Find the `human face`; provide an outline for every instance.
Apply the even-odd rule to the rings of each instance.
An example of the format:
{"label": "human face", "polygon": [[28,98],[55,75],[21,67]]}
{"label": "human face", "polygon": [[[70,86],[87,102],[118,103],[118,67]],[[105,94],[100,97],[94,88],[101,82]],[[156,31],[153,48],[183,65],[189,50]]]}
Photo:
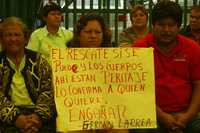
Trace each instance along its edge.
{"label": "human face", "polygon": [[145,13],[140,10],[138,10],[135,12],[134,13],[132,17],[132,25],[135,27],[146,27],[147,23],[147,17]]}
{"label": "human face", "polygon": [[12,55],[20,54],[24,52],[25,45],[26,41],[24,35],[24,34],[20,25],[15,24],[11,25],[12,24],[8,25],[7,24],[4,28],[3,26],[3,31],[2,42],[4,45],[5,51],[6,49],[7,54]]}
{"label": "human face", "polygon": [[47,26],[59,27],[61,22],[62,18],[61,12],[57,10],[52,10],[54,11],[50,11],[46,17],[44,17],[45,23],[46,21]]}
{"label": "human face", "polygon": [[162,20],[157,20],[153,26],[153,32],[155,36],[157,43],[159,43],[163,45],[163,44],[166,45],[170,45],[174,43],[176,43],[176,37],[179,31],[179,27],[177,22],[171,18],[169,16],[168,18],[160,19]]}
{"label": "human face", "polygon": [[196,30],[200,30],[200,12],[197,10],[192,10],[190,16],[190,25],[191,29],[195,31]]}
{"label": "human face", "polygon": [[103,33],[100,23],[96,20],[90,20],[92,21],[88,21],[87,25],[81,30],[80,35],[80,47],[101,47],[101,44],[103,40]]}

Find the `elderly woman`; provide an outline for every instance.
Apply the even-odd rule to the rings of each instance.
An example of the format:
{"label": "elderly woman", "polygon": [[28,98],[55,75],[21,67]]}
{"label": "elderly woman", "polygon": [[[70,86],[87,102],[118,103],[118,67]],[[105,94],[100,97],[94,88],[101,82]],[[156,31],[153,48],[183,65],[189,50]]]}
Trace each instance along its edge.
{"label": "elderly woman", "polygon": [[55,106],[54,102],[52,82],[51,68],[45,59],[41,57],[38,53],[25,49],[26,39],[26,27],[22,21],[18,18],[14,17],[11,17],[4,20],[2,24],[2,36],[1,38],[4,45],[4,50],[0,54],[0,132],[5,133],[38,133],[36,132],[48,133],[55,132],[55,127],[54,122],[56,114]]}
{"label": "elderly woman", "polygon": [[119,46],[121,47],[125,47],[130,46],[135,43],[135,41],[144,37],[145,37],[148,32],[147,24],[148,22],[148,13],[147,11],[143,5],[135,5],[132,9],[130,13],[130,18],[132,25],[120,33],[119,38]]}

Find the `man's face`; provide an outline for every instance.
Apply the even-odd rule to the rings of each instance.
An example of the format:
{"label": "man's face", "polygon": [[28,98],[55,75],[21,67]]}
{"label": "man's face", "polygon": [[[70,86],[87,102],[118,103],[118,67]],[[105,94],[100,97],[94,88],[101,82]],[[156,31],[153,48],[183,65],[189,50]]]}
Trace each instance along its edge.
{"label": "man's face", "polygon": [[44,17],[45,23],[46,21],[47,26],[50,26],[59,27],[62,20],[62,15],[60,11],[58,10],[52,10],[54,11],[50,11],[46,17]]}
{"label": "man's face", "polygon": [[21,52],[24,51],[25,44],[26,42],[23,31],[22,30],[21,26],[20,26],[16,24],[12,25],[8,25],[4,27],[3,28],[2,42],[4,45],[4,47],[8,54],[16,54]]}
{"label": "man's face", "polygon": [[192,30],[197,31],[195,30],[200,30],[200,11],[196,10],[191,10],[190,19],[190,26]]}
{"label": "man's face", "polygon": [[83,47],[100,47],[103,40],[103,32],[101,26],[99,22],[95,20],[90,20],[92,21],[88,21],[87,25],[81,30],[80,35],[80,46]]}
{"label": "man's face", "polygon": [[156,21],[153,27],[153,32],[155,36],[157,42],[162,43],[160,44],[165,44],[167,45],[175,42],[176,41],[176,37],[179,31],[179,27],[176,21],[171,18],[167,17],[169,18],[166,18],[159,20]]}

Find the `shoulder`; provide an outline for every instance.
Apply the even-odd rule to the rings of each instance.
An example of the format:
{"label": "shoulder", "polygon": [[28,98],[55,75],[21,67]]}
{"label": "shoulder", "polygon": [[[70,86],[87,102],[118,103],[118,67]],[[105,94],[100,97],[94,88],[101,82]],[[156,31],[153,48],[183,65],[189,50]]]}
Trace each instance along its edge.
{"label": "shoulder", "polygon": [[47,34],[46,33],[45,27],[41,27],[43,28],[39,28],[33,31],[31,35],[32,36],[39,36]]}
{"label": "shoulder", "polygon": [[62,27],[59,27],[59,32],[60,30],[63,34],[64,32],[65,37],[70,38],[74,37],[73,36],[73,32],[69,30],[64,27],[60,26]]}
{"label": "shoulder", "polygon": [[182,48],[181,46],[183,52],[188,55],[191,59],[198,60],[199,60],[200,56],[200,46],[194,41],[193,40],[182,35],[178,35],[178,40],[180,45],[181,43]]}
{"label": "shoulder", "polygon": [[183,35],[178,35],[177,37],[180,44],[186,47],[191,48],[195,48],[199,49],[200,47],[198,44],[199,43],[197,43],[193,40]]}
{"label": "shoulder", "polygon": [[25,49],[26,58],[30,59],[35,62],[40,58],[41,54],[35,51],[33,51],[29,49]]}
{"label": "shoulder", "polygon": [[43,66],[50,67],[49,63],[48,62],[43,56],[41,53],[27,49],[25,50],[26,58],[28,59],[28,63],[34,64],[35,63],[39,65],[43,64]]}
{"label": "shoulder", "polygon": [[153,42],[154,44],[154,37],[152,33],[148,33],[146,36],[146,37],[143,38],[136,41],[135,44],[132,45],[132,47],[150,47]]}
{"label": "shoulder", "polygon": [[73,34],[72,31],[69,30],[64,27],[60,27],[59,30],[60,30],[66,34]]}
{"label": "shoulder", "polygon": [[131,34],[135,33],[132,27],[129,27],[125,29],[119,34],[123,35],[126,34],[130,34],[131,32]]}

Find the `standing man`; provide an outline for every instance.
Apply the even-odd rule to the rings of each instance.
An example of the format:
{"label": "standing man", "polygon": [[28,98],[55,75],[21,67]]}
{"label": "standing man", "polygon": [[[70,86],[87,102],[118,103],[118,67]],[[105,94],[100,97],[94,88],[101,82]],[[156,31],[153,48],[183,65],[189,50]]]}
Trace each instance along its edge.
{"label": "standing man", "polygon": [[200,46],[200,5],[194,5],[191,9],[190,20],[189,24],[185,29],[181,30],[181,33],[186,36],[192,39],[198,43]]}
{"label": "standing man", "polygon": [[154,7],[152,11],[152,20],[153,28],[152,33],[150,33],[143,39],[137,42],[134,46],[137,47],[154,47],[155,72],[156,96],[157,114],[158,124],[159,122],[158,131],[161,133],[200,133],[200,118],[198,117],[198,113],[200,110],[200,60],[199,62],[200,54],[200,46],[193,41],[183,36],[178,34],[182,21],[182,10],[180,6],[175,2],[171,1],[162,1],[157,3]]}
{"label": "standing man", "polygon": [[50,63],[50,52],[51,48],[66,48],[66,44],[72,39],[73,35],[73,34],[71,31],[67,30],[63,27],[60,26],[60,24],[62,20],[61,8],[60,6],[52,2],[43,7],[42,12],[43,21],[46,23],[46,26],[42,28],[40,28],[33,32],[30,38],[27,48],[33,50],[33,51],[37,51],[43,54],[48,60]]}

